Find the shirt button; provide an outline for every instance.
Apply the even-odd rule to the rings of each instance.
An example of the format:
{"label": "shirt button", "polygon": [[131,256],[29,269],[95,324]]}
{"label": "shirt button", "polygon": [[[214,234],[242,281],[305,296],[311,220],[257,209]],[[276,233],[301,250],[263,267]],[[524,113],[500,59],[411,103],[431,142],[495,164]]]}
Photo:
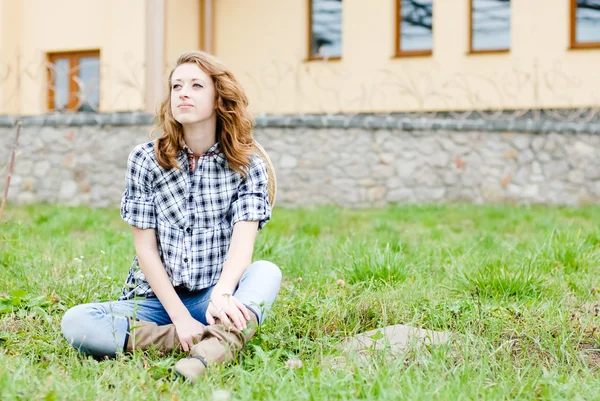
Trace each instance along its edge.
{"label": "shirt button", "polygon": [[185,264],[186,263],[188,262],[188,258],[184,258],[183,260]]}
{"label": "shirt button", "polygon": [[187,227],[186,230],[186,232],[190,233],[191,232],[191,228],[189,227]]}
{"label": "shirt button", "polygon": [[193,197],[191,194],[189,197],[189,202],[192,202],[193,201]]}

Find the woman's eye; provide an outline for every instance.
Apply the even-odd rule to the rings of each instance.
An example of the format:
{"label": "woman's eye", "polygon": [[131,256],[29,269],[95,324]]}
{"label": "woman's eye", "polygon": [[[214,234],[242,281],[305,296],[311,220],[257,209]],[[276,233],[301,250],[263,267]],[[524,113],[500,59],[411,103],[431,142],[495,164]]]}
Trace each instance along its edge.
{"label": "woman's eye", "polygon": [[182,85],[176,84],[172,86],[172,89],[176,89],[180,87]]}
{"label": "woman's eye", "polygon": [[202,85],[201,85],[197,83],[193,85],[195,86],[193,87],[202,88]]}

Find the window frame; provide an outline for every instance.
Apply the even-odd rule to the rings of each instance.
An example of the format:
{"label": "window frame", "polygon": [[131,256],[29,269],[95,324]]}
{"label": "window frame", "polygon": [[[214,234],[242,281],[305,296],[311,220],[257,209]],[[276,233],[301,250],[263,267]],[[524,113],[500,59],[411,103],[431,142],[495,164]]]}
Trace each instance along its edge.
{"label": "window frame", "polygon": [[[311,46],[312,42],[312,0],[307,0],[308,10],[308,15],[307,13],[308,21],[308,25],[307,23],[308,28],[307,55],[307,61],[313,61],[317,60],[322,61],[340,61],[342,58],[342,56],[329,57],[317,56],[313,55]],[[343,5],[342,7],[342,26],[343,24]],[[342,27],[342,37],[343,35],[343,25]]]}
{"label": "window frame", "polygon": [[[506,48],[490,49],[473,49],[473,2],[476,0],[468,0],[468,11],[469,29],[469,33],[468,54],[495,54],[510,53],[510,47]],[[510,27],[512,31],[512,7],[510,8],[511,14],[511,20],[510,18],[511,25]]]}
{"label": "window frame", "polygon": [[[402,22],[401,17],[401,4],[402,0],[395,0],[395,43],[394,56],[395,58],[410,57],[416,57],[431,56],[433,53],[433,42],[432,45],[432,49],[426,50],[401,50],[401,32],[402,34],[401,26]],[[433,20],[433,8],[436,0],[432,0],[432,22]],[[433,25],[432,27],[432,40],[433,38]]]}
{"label": "window frame", "polygon": [[596,49],[600,48],[600,41],[590,42],[578,42],[576,37],[577,21],[577,0],[570,0],[570,49]]}
{"label": "window frame", "polygon": [[[69,83],[67,103],[64,112],[80,112],[74,108],[76,108],[78,104],[77,99],[73,94],[77,93],[78,88],[75,82],[72,78],[80,59],[87,57],[97,57],[100,63],[100,49],[91,49],[87,50],[64,51],[56,52],[50,52],[46,53],[46,60],[48,64],[54,65],[54,62],[58,59],[69,59],[68,81]],[[52,71],[48,66],[47,71],[47,102],[48,112],[57,112],[54,102],[53,73]],[[100,93],[100,87],[98,87],[98,107],[100,107],[101,100]],[[99,80],[98,84],[100,84],[101,80],[99,71]]]}

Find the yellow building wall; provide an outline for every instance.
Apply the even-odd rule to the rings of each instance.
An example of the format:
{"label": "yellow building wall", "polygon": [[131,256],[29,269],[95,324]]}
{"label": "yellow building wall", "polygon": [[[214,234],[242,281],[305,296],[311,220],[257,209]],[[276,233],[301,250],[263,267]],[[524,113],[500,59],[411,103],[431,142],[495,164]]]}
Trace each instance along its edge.
{"label": "yellow building wall", "polygon": [[20,92],[17,89],[17,83],[15,71],[19,70],[19,51],[20,31],[19,27],[20,15],[20,3],[16,1],[6,0],[0,0],[0,111],[9,114],[13,114],[17,112]]}
{"label": "yellow building wall", "polygon": [[184,52],[200,49],[200,29],[201,25],[200,16],[200,0],[167,0],[165,4],[165,22],[166,26],[165,31],[165,79],[174,66],[177,58]]}
{"label": "yellow building wall", "polygon": [[411,111],[428,110],[587,107],[600,105],[600,49],[569,50],[569,0],[517,0],[511,2],[511,48],[508,54],[468,54],[469,23],[468,18],[468,0],[434,0],[433,23],[433,55],[426,57],[394,58],[395,30],[394,0],[343,0],[343,55],[340,61],[306,61],[308,52],[308,0],[215,0],[214,51],[233,71],[243,84],[250,98],[252,110],[256,113],[314,113]]}
{"label": "yellow building wall", "polygon": [[[367,112],[574,107],[597,107],[600,103],[600,49],[569,50],[569,0],[515,0],[511,2],[511,50],[504,54],[468,54],[468,0],[434,0],[433,56],[424,57],[394,58],[395,32],[395,0],[343,0],[343,55],[340,61],[308,61],[308,0],[212,0],[214,10],[212,51],[232,69],[247,91],[253,113],[308,113]],[[48,52],[100,49],[101,63],[100,111],[142,110],[146,108],[146,0],[0,0],[0,114],[37,114],[47,112],[47,73],[43,63]],[[164,0],[163,80],[167,76],[180,53],[200,46],[201,0]]]}
{"label": "yellow building wall", "polygon": [[[2,29],[3,42],[2,61],[7,60],[18,67],[13,71],[9,80],[13,86],[18,81],[17,96],[6,97],[7,92],[2,87],[3,101],[0,112],[28,115],[47,112],[47,71],[44,65],[47,52],[57,52],[99,49],[100,53],[100,111],[139,110],[144,108],[145,18],[145,0],[18,0],[4,0],[2,4]],[[21,71],[17,81],[15,71]]]}

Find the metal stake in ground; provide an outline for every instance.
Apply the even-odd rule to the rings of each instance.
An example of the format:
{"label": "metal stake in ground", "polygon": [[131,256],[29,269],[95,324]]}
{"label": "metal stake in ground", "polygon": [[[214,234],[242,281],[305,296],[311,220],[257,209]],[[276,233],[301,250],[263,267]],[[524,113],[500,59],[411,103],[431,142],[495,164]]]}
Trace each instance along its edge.
{"label": "metal stake in ground", "polygon": [[14,166],[14,162],[21,128],[21,121],[19,120],[16,124],[16,135],[10,161],[6,185],[4,193],[0,207],[0,221],[2,220],[5,204],[8,196],[8,192],[13,171]]}

